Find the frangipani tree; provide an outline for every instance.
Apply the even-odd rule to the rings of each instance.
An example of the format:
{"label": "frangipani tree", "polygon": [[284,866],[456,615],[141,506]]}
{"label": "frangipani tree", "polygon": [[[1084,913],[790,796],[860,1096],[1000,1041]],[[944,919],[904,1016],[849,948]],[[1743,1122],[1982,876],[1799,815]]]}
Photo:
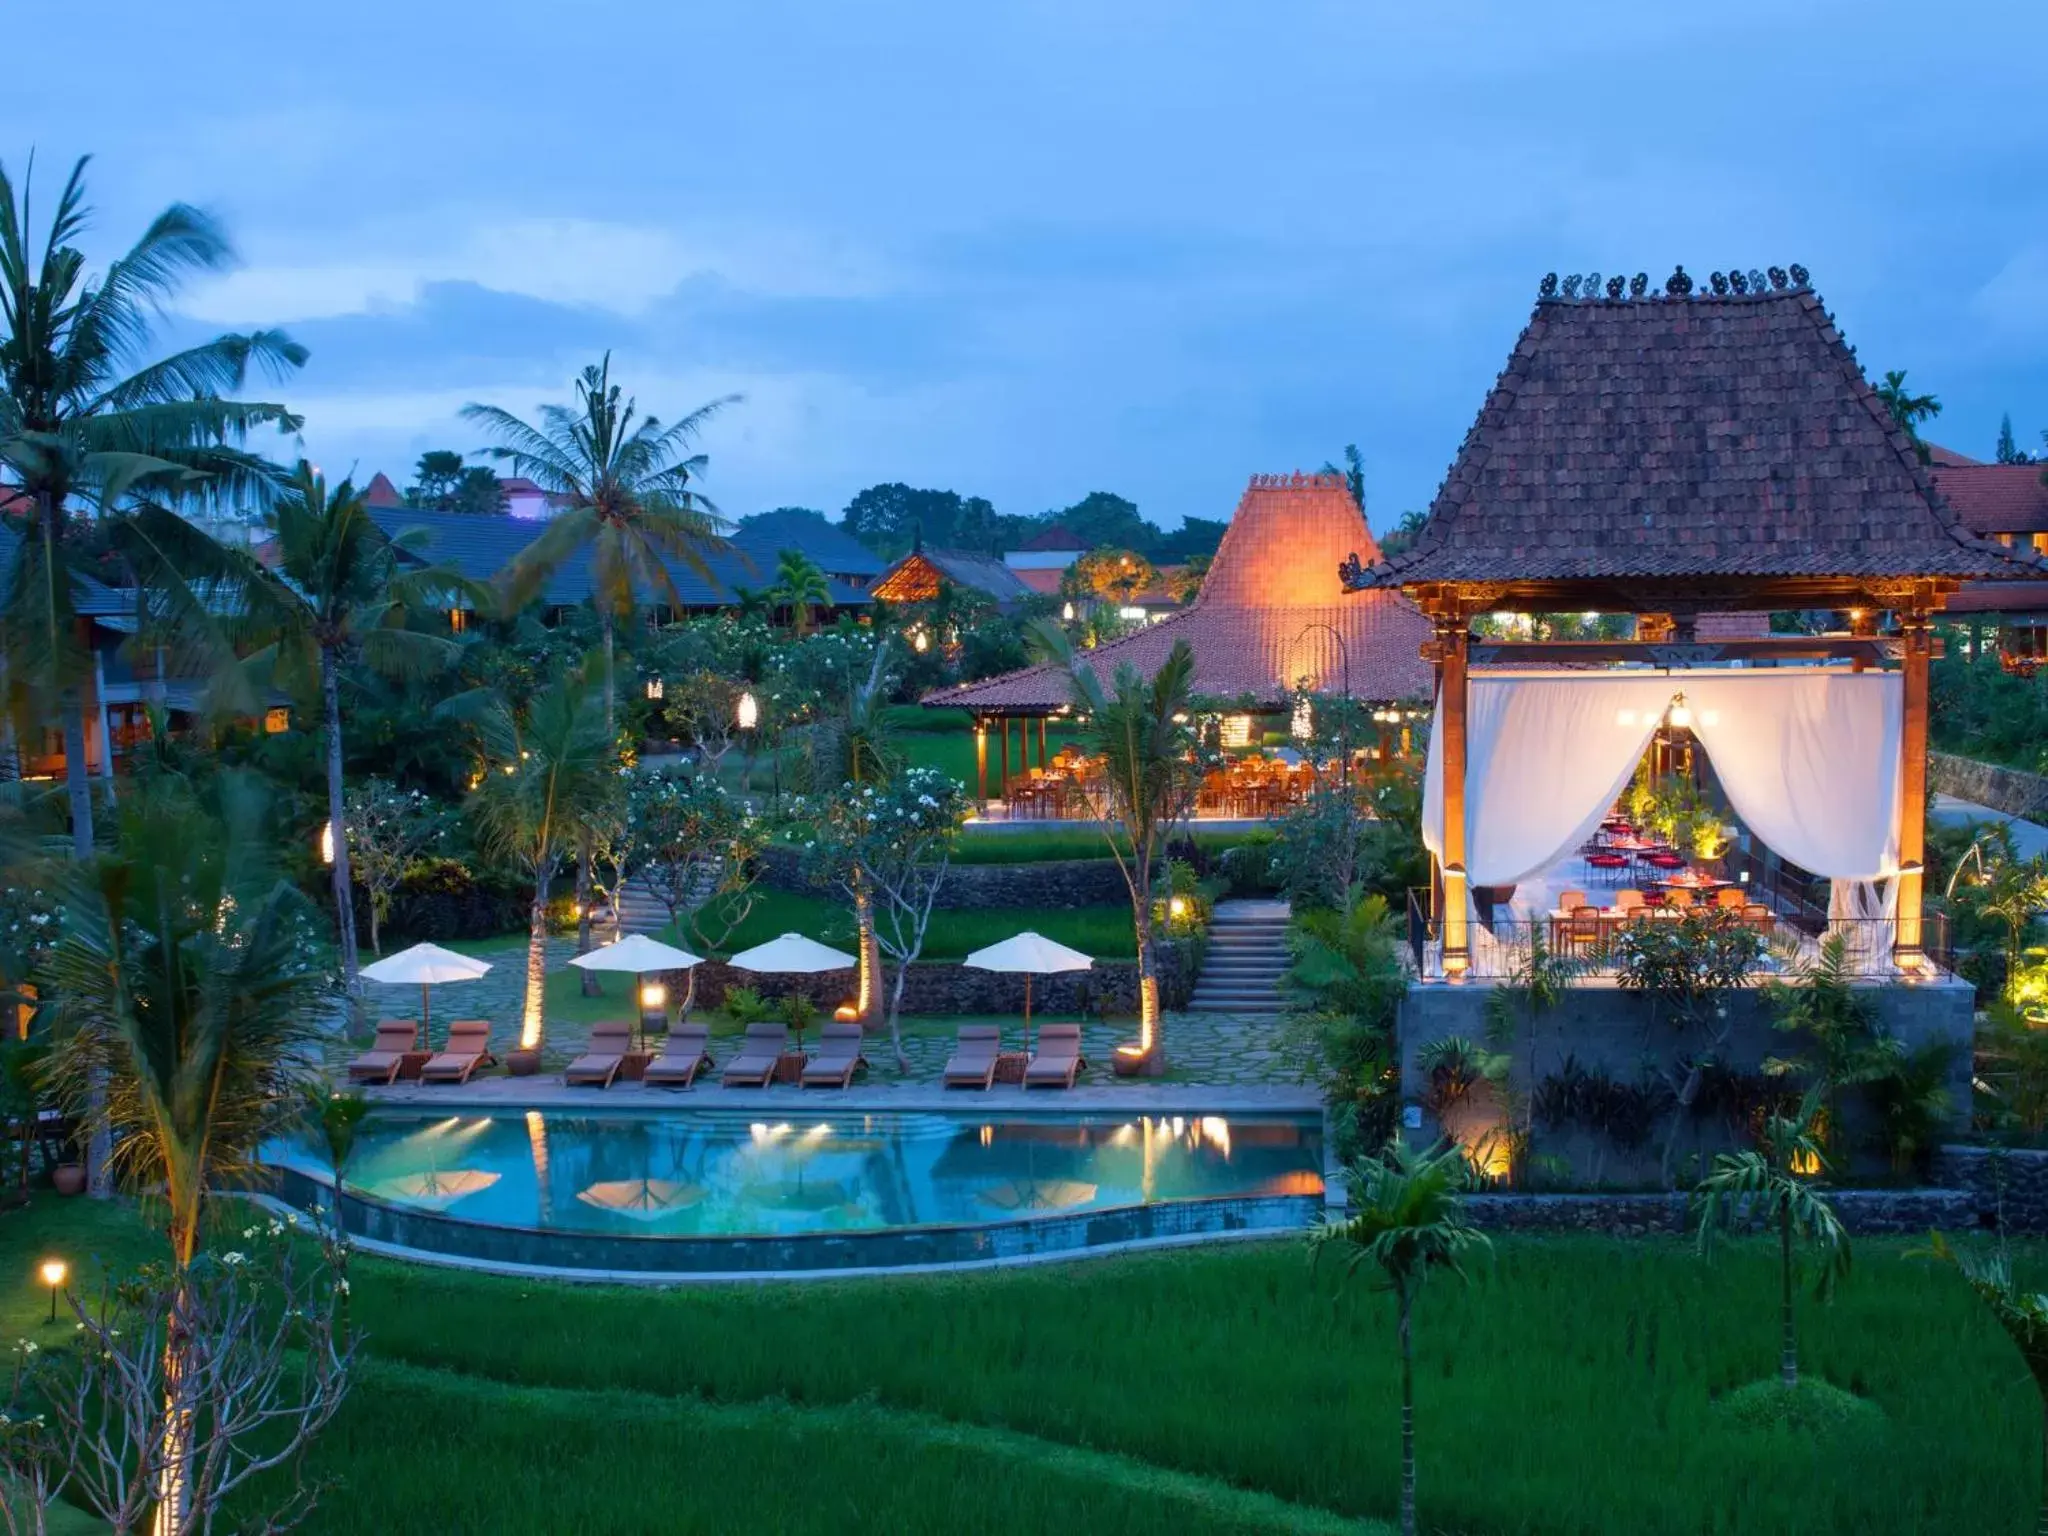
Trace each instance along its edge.
{"label": "frangipani tree", "polygon": [[1441,1271],[1465,1280],[1465,1262],[1472,1252],[1490,1249],[1489,1239],[1470,1224],[1462,1201],[1471,1174],[1462,1150],[1451,1144],[1420,1153],[1395,1140],[1377,1157],[1363,1159],[1349,1171],[1350,1202],[1345,1220],[1324,1222],[1309,1234],[1315,1260],[1334,1249],[1342,1254],[1347,1278],[1368,1266],[1378,1269],[1385,1289],[1394,1294],[1401,1369],[1401,1462],[1400,1527],[1403,1536],[1418,1533],[1413,1382],[1412,1322],[1414,1306],[1430,1273]]}
{"label": "frangipani tree", "polygon": [[1818,1261],[1816,1296],[1825,1301],[1850,1268],[1849,1236],[1816,1182],[1828,1167],[1817,1123],[1824,1110],[1818,1089],[1808,1092],[1794,1115],[1768,1114],[1758,1148],[1717,1155],[1709,1173],[1695,1191],[1699,1220],[1699,1245],[1702,1256],[1710,1256],[1721,1236],[1732,1227],[1752,1222],[1767,1226],[1778,1238],[1781,1269],[1781,1384],[1789,1389],[1798,1385],[1799,1371],[1794,1300],[1798,1244],[1812,1248]]}
{"label": "frangipani tree", "polygon": [[959,831],[970,806],[963,786],[937,768],[909,768],[882,785],[845,783],[837,792],[798,807],[797,815],[815,813],[805,855],[814,880],[838,887],[857,902],[868,901],[874,940],[896,967],[885,1015],[899,1072],[910,1065],[900,1042],[900,1008],[908,966],[919,958],[937,895],[946,878]]}
{"label": "frangipani tree", "polygon": [[[708,950],[720,949],[752,907],[751,890],[758,876],[758,858],[767,833],[742,800],[708,775],[644,766],[631,772],[626,784],[626,827],[635,850],[635,870],[662,905],[680,934],[686,916],[691,937]],[[716,921],[705,916],[715,904]]]}

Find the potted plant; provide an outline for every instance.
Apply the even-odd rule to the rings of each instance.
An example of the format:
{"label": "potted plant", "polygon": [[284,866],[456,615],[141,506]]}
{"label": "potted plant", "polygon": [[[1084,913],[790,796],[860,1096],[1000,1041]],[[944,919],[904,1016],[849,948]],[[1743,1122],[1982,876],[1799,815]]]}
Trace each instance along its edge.
{"label": "potted plant", "polygon": [[83,1163],[74,1159],[56,1164],[53,1170],[53,1182],[56,1192],[63,1196],[75,1196],[83,1193],[86,1187],[86,1171]]}
{"label": "potted plant", "polygon": [[540,1069],[542,1053],[540,1047],[520,1047],[508,1051],[506,1057],[507,1073],[514,1077],[528,1077],[536,1074]]}

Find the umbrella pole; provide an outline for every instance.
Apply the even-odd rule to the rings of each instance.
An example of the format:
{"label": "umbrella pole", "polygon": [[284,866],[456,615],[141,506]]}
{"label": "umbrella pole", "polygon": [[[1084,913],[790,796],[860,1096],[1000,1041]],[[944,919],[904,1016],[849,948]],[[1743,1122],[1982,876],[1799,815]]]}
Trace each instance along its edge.
{"label": "umbrella pole", "polygon": [[1032,973],[1028,971],[1025,974],[1025,992],[1024,1021],[1026,1032],[1026,1052],[1029,1056],[1032,1046],[1031,1031]]}
{"label": "umbrella pole", "polygon": [[429,984],[422,982],[422,1020],[420,1046],[424,1050],[430,1049],[431,1035],[431,1026]]}

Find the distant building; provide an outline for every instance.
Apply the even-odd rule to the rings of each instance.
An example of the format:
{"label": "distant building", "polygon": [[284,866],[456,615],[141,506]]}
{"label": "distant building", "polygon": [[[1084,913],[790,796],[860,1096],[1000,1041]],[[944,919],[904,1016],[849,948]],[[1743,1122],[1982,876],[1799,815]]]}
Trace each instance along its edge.
{"label": "distant building", "polygon": [[[1088,548],[1086,542],[1062,524],[1054,524],[1027,541],[1020,549],[1003,554],[1003,564],[1020,574],[1033,589],[1042,592],[1056,591],[1060,573],[1073,564]],[[1050,573],[1050,584],[1046,583],[1037,573]]]}
{"label": "distant building", "polygon": [[733,545],[749,552],[771,572],[783,551],[800,552],[829,577],[856,591],[865,591],[882,573],[888,563],[820,513],[798,508],[784,508],[743,518],[729,535]]}
{"label": "distant building", "polygon": [[1003,562],[984,555],[924,548],[920,545],[883,571],[870,590],[874,598],[901,605],[935,600],[944,584],[985,596],[1007,611],[1033,595],[1033,589]]}
{"label": "distant building", "polygon": [[[2048,484],[2043,483],[2044,464],[1986,464],[1931,444],[1934,486],[1969,531],[2010,547],[2048,556]],[[1984,625],[1996,629],[1999,654],[2007,667],[2030,673],[2048,661],[2048,581],[2034,579],[1982,581],[1966,585],[1948,600],[1947,613],[1959,622],[1969,624],[1980,640]]]}

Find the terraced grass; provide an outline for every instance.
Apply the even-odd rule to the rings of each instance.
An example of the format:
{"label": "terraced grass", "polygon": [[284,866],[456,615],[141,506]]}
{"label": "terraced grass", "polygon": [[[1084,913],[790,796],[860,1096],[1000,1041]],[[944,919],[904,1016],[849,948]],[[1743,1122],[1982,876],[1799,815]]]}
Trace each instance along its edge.
{"label": "terraced grass", "polygon": [[[1300,1242],[1281,1241],[969,1276],[654,1291],[556,1286],[359,1260],[353,1297],[373,1363],[319,1456],[352,1487],[315,1522],[324,1531],[1321,1531],[1335,1518],[1382,1521],[1393,1511],[1397,1472],[1395,1364],[1387,1299],[1310,1272]],[[2022,1362],[1953,1276],[1906,1258],[1907,1240],[1860,1242],[1855,1273],[1833,1307],[1802,1305],[1806,1370],[1868,1402],[1852,1433],[1785,1427],[1723,1401],[1775,1367],[1775,1260],[1768,1244],[1737,1244],[1708,1266],[1683,1241],[1508,1239],[1474,1286],[1433,1285],[1418,1314],[1418,1389],[1424,1529],[1464,1536],[1556,1531],[1618,1536],[2016,1532],[2032,1528],[2039,1414]],[[0,1252],[25,1254],[103,1234],[146,1244],[121,1212],[46,1202],[29,1217],[0,1217]],[[45,1303],[23,1266],[0,1284],[0,1329],[26,1327]],[[2035,1280],[2048,1257],[2037,1244],[2020,1255]]]}

